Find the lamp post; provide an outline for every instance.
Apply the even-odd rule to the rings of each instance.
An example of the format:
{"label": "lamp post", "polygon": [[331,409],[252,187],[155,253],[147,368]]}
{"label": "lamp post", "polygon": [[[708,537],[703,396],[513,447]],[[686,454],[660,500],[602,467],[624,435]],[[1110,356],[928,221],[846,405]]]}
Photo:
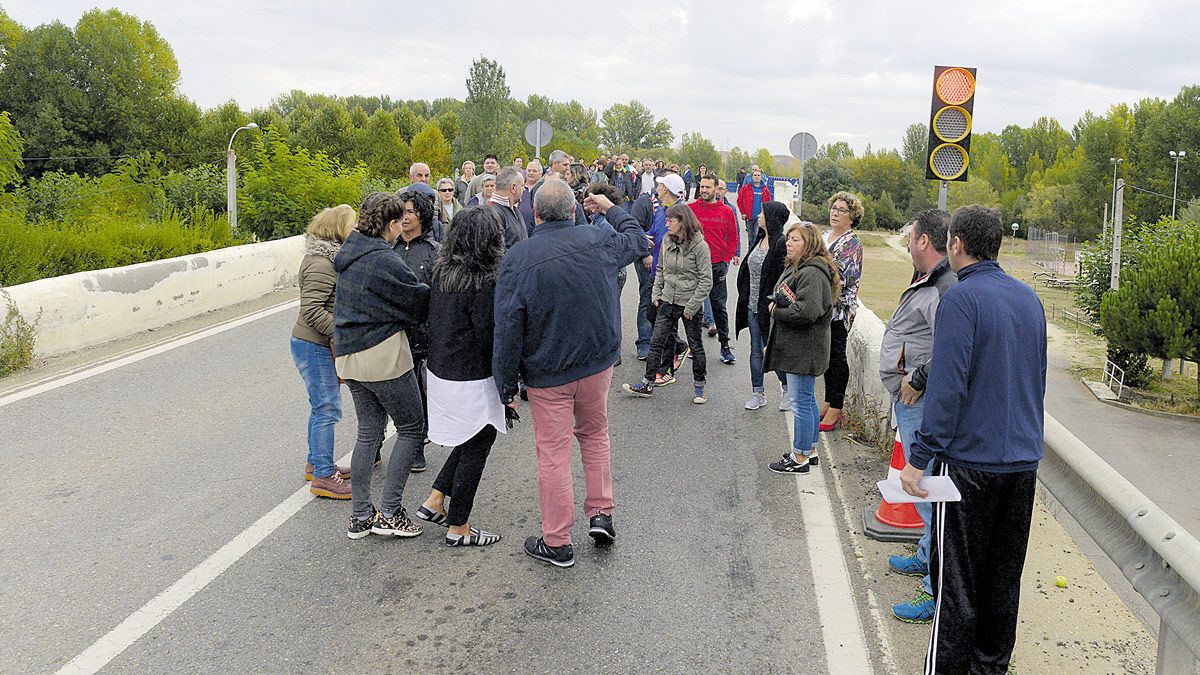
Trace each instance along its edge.
{"label": "lamp post", "polygon": [[1113,188],[1110,214],[1112,212],[1114,219],[1116,216],[1116,203],[1117,181],[1117,172],[1119,164],[1124,161],[1123,158],[1110,157],[1110,162],[1113,166]]}
{"label": "lamp post", "polygon": [[231,229],[237,229],[236,175],[236,156],[232,146],[237,133],[242,130],[250,130],[259,128],[256,123],[251,122],[246,125],[236,129],[231,136],[227,149],[227,212]]}
{"label": "lamp post", "polygon": [[1180,161],[1186,157],[1186,151],[1173,151],[1169,151],[1169,156],[1174,160],[1175,164],[1174,184],[1172,198],[1172,207],[1171,218],[1174,220],[1176,216],[1176,209],[1179,166]]}
{"label": "lamp post", "polygon": [[1017,233],[1019,229],[1019,224],[1014,222],[1010,225],[1013,235],[1011,250],[1011,254],[1014,260],[1014,268],[1015,266],[1015,250],[1017,242]]}

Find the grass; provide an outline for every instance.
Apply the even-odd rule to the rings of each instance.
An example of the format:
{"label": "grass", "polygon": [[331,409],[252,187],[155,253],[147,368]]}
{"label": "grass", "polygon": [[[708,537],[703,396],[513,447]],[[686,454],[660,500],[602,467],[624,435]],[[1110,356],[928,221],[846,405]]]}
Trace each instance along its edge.
{"label": "grass", "polygon": [[15,371],[26,367],[32,362],[36,340],[36,320],[31,324],[21,315],[12,299],[7,293],[0,289],[6,300],[6,309],[4,319],[0,326],[0,377],[4,377]]}

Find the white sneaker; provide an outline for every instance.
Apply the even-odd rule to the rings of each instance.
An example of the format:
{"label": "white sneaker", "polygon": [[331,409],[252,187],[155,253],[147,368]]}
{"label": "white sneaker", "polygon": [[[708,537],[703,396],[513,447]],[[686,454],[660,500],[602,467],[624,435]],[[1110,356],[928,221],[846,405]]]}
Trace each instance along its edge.
{"label": "white sneaker", "polygon": [[781,396],[780,402],[778,406],[778,410],[782,412],[791,410],[791,402],[788,394],[785,390]]}
{"label": "white sneaker", "polygon": [[765,394],[761,392],[754,392],[750,398],[745,404],[745,410],[756,410],[765,406],[767,402]]}

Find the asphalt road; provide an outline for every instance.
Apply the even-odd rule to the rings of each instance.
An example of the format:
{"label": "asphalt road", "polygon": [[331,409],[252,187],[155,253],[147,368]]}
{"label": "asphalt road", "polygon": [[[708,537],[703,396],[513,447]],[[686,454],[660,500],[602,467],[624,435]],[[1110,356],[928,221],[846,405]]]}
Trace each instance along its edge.
{"label": "asphalt road", "polygon": [[[349,502],[310,501],[250,551],[108,663],[111,672],[481,671],[827,671],[796,479],[768,473],[764,466],[788,445],[784,416],[768,408],[753,414],[742,409],[749,387],[745,359],[731,367],[709,358],[710,403],[699,407],[690,403],[690,370],[651,400],[629,399],[619,392],[620,383],[641,373],[629,341],[609,399],[619,540],[610,550],[595,549],[585,535],[586,520],[576,519],[576,568],[559,571],[525,557],[520,542],[539,531],[532,435],[529,420],[496,443],[483,480],[471,522],[502,533],[506,540],[482,550],[447,550],[436,526],[414,540],[346,539]],[[60,668],[304,486],[306,396],[287,349],[294,311],[289,310],[0,408],[0,460],[18,469],[0,498],[0,569],[0,663],[13,672],[45,672]],[[431,471],[410,479],[403,503],[414,511],[426,494],[446,450],[430,445]],[[352,449],[356,415],[344,389],[345,414],[337,429],[337,455]],[[636,306],[635,282],[626,286],[625,307]],[[626,335],[632,337],[632,311],[625,311]],[[576,459],[576,483],[581,493],[583,476]]]}

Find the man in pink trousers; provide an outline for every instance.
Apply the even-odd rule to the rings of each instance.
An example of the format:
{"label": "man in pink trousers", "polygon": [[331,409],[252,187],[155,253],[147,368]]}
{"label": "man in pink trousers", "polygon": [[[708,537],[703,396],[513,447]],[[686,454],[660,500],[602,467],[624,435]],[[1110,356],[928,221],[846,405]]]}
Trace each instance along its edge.
{"label": "man in pink trousers", "polygon": [[504,258],[497,280],[494,309],[493,376],[503,404],[516,408],[519,379],[525,382],[532,411],[538,467],[538,487],[542,518],[542,537],[529,536],[524,547],[529,556],[562,568],[575,565],[571,535],[574,519],[571,461],[572,438],[579,441],[586,482],[585,511],[590,520],[589,534],[599,546],[615,541],[607,402],[613,366],[621,354],[617,271],[649,254],[648,240],[635,219],[601,195],[590,195],[583,205],[592,222],[575,224],[575,197],[569,186],[561,180],[547,180],[534,198],[535,229],[531,238],[513,245]]}

